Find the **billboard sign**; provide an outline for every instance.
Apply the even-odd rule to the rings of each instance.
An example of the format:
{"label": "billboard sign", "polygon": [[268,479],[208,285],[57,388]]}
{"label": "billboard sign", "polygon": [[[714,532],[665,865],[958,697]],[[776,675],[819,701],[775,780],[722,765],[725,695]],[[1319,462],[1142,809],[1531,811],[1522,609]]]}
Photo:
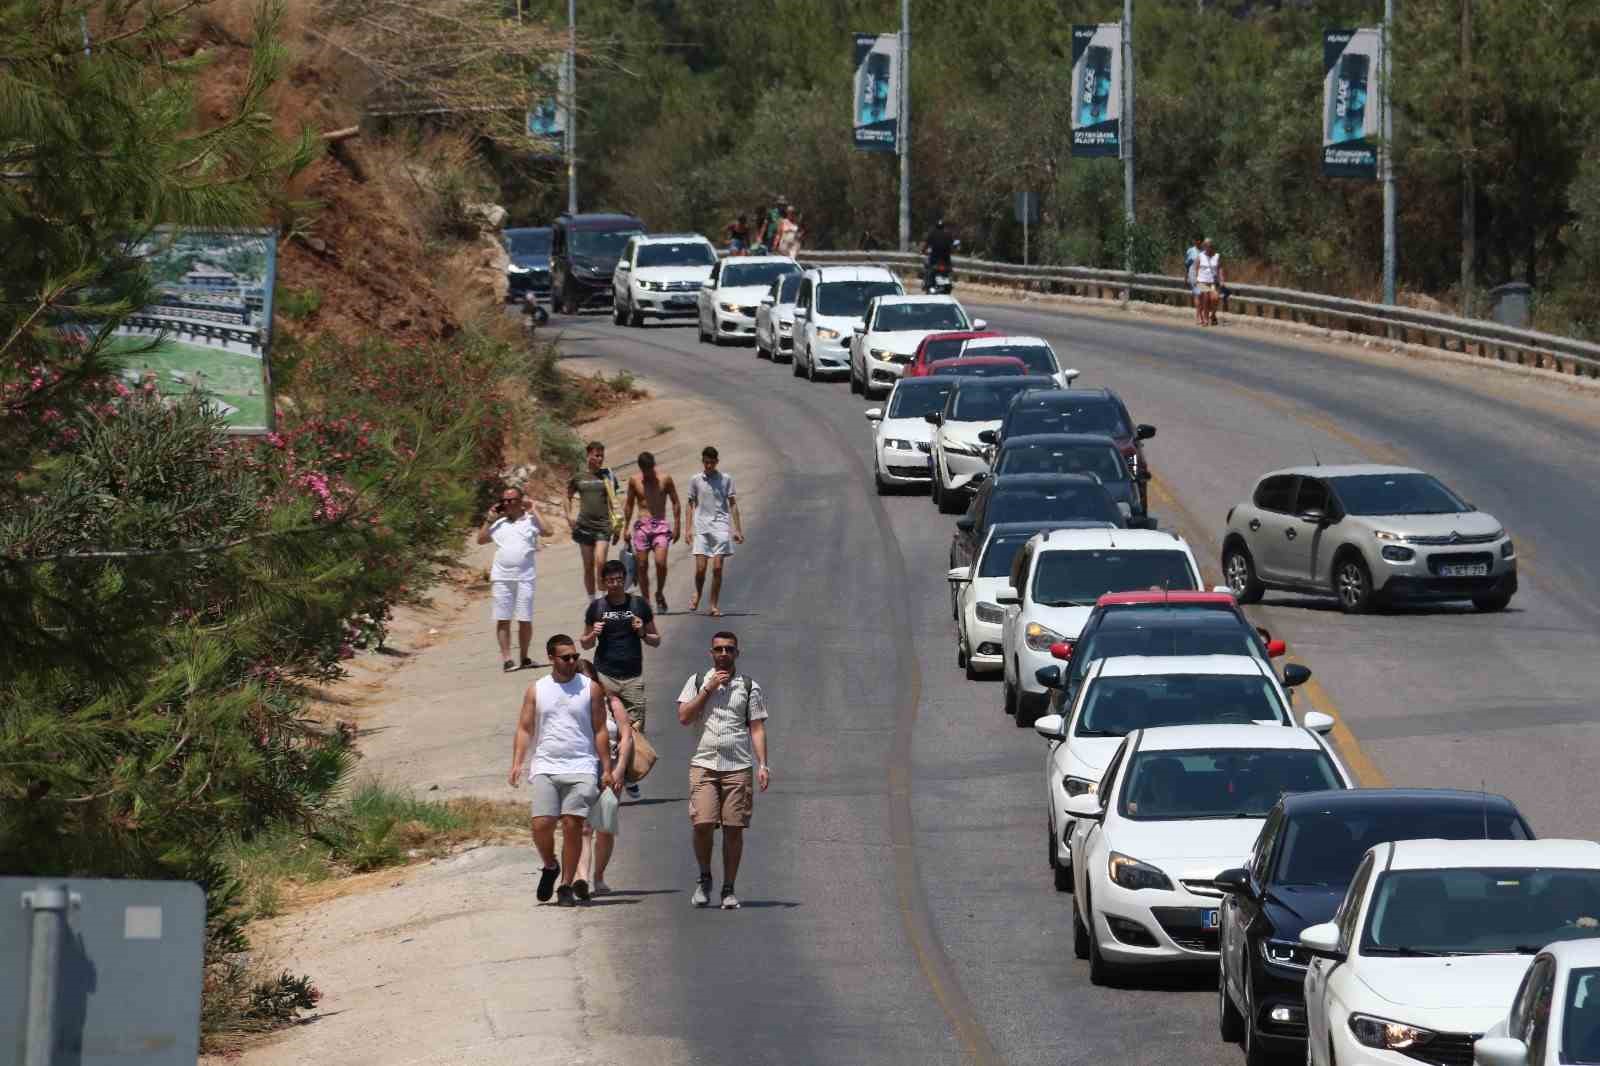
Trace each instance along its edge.
{"label": "billboard sign", "polygon": [[1083,157],[1118,157],[1122,145],[1120,135],[1122,68],[1120,23],[1105,23],[1092,25],[1073,25],[1072,40],[1071,155]]}
{"label": "billboard sign", "polygon": [[545,65],[535,83],[534,93],[525,117],[525,129],[527,136],[542,147],[558,153],[564,145],[567,122],[565,103],[569,90],[569,70],[568,57],[564,56],[560,61]]}
{"label": "billboard sign", "polygon": [[854,38],[853,121],[854,146],[860,150],[893,152],[897,150],[900,106],[900,42],[897,34],[855,33]]}
{"label": "billboard sign", "polygon": [[1324,33],[1323,173],[1327,177],[1377,178],[1381,133],[1382,32],[1377,27],[1351,30],[1329,30]]}

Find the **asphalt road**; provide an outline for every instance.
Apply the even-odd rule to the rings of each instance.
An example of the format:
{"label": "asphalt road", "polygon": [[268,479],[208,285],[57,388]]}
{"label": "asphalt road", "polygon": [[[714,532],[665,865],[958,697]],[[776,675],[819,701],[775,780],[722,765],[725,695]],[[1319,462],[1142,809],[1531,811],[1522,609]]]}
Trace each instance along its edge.
{"label": "asphalt road", "polygon": [[[1241,1055],[1216,1039],[1214,979],[1203,976],[1097,990],[1070,951],[1070,897],[1053,892],[1045,860],[1041,740],[1002,716],[998,683],[966,683],[956,665],[944,572],[952,524],[923,497],[874,495],[865,406],[841,384],[811,385],[741,349],[697,345],[692,324],[626,330],[591,316],[558,319],[565,351],[702,393],[762,433],[776,475],[749,542],[732,563],[723,603],[747,650],[740,665],[771,693],[774,785],[759,802],[739,884],[747,909],[732,915],[690,909],[693,870],[682,802],[690,737],[669,719],[678,686],[704,663],[713,620],[675,615],[647,666],[662,765],[647,783],[647,804],[626,809],[621,851],[640,891],[595,914],[584,944],[604,956],[628,1011],[613,1020],[624,1034],[676,1038],[705,1063],[1237,1063]],[[1492,373],[1272,342],[1256,334],[994,306],[973,309],[1007,332],[1043,334],[1082,375],[1079,384],[1118,388],[1137,419],[1160,427],[1147,452],[1159,482],[1157,514],[1183,532],[1214,572],[1223,515],[1266,469],[1308,461],[1403,461],[1432,470],[1512,529],[1522,556],[1522,590],[1507,612],[1485,616],[1454,606],[1348,619],[1329,602],[1273,594],[1252,612],[1317,672],[1312,701],[1340,715],[1344,756],[1368,783],[1479,786],[1511,795],[1543,835],[1592,835],[1600,800],[1592,785],[1600,742],[1592,692],[1600,645],[1600,579],[1586,563],[1600,527],[1600,494],[1588,473],[1600,442],[1600,399]],[[741,457],[724,453],[723,467],[738,478]]]}

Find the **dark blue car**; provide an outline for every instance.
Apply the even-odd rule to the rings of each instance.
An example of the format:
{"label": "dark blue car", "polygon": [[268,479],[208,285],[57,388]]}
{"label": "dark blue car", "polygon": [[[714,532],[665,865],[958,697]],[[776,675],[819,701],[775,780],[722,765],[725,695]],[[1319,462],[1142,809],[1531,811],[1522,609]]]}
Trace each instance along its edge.
{"label": "dark blue car", "polygon": [[503,239],[510,261],[507,270],[507,302],[524,302],[530,293],[540,302],[548,304],[551,291],[551,261],[552,229],[548,227],[526,227],[503,230]]}

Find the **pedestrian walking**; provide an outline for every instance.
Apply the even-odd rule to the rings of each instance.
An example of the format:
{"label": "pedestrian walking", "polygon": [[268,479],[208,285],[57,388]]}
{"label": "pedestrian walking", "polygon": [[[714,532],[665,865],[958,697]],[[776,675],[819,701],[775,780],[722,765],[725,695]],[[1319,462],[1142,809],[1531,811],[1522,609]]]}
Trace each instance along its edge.
{"label": "pedestrian walking", "polygon": [[[528,686],[523,698],[514,738],[509,784],[516,789],[525,776],[531,791],[531,828],[533,841],[543,863],[535,898],[547,902],[555,888],[558,905],[571,906],[590,897],[588,879],[578,877],[584,823],[602,788],[613,788],[623,772],[612,765],[602,689],[578,671],[579,655],[572,637],[557,633],[546,642],[552,673]],[[559,821],[562,835],[560,863],[555,853],[555,831]]]}
{"label": "pedestrian walking", "polygon": [[1204,235],[1194,236],[1193,244],[1185,252],[1186,283],[1190,292],[1195,311],[1197,324],[1203,324],[1201,292],[1196,277],[1196,262],[1203,250]]}
{"label": "pedestrian walking", "polygon": [[708,565],[712,572],[709,613],[713,618],[722,615],[719,604],[725,560],[733,554],[733,544],[743,544],[742,520],[738,510],[733,478],[719,471],[719,455],[715,446],[706,446],[702,452],[703,471],[692,479],[688,491],[688,504],[694,515],[692,551],[695,557],[694,594],[689,611],[697,611],[701,601]]}
{"label": "pedestrian walking", "polygon": [[606,719],[613,779],[611,788],[602,790],[583,827],[583,845],[577,869],[587,876],[592,896],[608,895],[612,891],[605,881],[605,874],[612,856],[619,829],[620,802],[619,796],[632,755],[633,733],[624,706],[618,697],[606,691],[591,661],[584,660],[579,663],[582,673],[601,688],[607,711]]}
{"label": "pedestrian walking", "polygon": [[[668,569],[668,548],[682,536],[682,508],[675,482],[671,475],[657,475],[654,455],[647,451],[639,454],[637,461],[639,472],[630,478],[626,491],[624,511],[624,529],[631,529],[631,543],[637,562],[637,579],[640,595],[648,600],[651,594],[650,557],[654,556],[656,589],[654,603],[657,610],[667,612],[668,605],[664,595]],[[669,523],[666,514],[669,499],[673,515]],[[636,503],[640,512],[637,521],[633,519]]]}
{"label": "pedestrian walking", "polygon": [[[612,560],[605,565],[603,579],[604,595],[589,604],[584,619],[585,629],[580,641],[584,649],[596,648],[594,663],[600,680],[607,690],[620,698],[633,727],[642,733],[646,732],[647,699],[643,674],[643,646],[659,647],[660,641],[652,609],[644,597],[625,593],[626,569],[620,561]],[[634,783],[627,786],[630,797],[638,798],[640,788]]]}
{"label": "pedestrian walking", "polygon": [[1202,325],[1219,325],[1217,314],[1222,288],[1226,281],[1219,255],[1210,239],[1204,239],[1200,253],[1195,260],[1196,281],[1202,304]]}
{"label": "pedestrian walking", "polygon": [[678,697],[678,719],[685,726],[700,724],[699,739],[689,767],[689,809],[698,874],[692,905],[705,908],[711,897],[713,836],[720,826],[723,834],[723,879],[719,904],[724,909],[738,909],[741,904],[734,888],[742,856],[744,831],[751,823],[756,789],[765,792],[770,781],[766,727],[769,712],[760,685],[747,675],[736,673],[739,645],[736,634],[724,630],[711,637],[711,670],[688,678]]}
{"label": "pedestrian walking", "polygon": [[794,258],[799,249],[800,229],[797,209],[791,204],[786,210],[783,219],[777,227],[776,251],[778,255]]}
{"label": "pedestrian walking", "polygon": [[[599,574],[609,555],[609,546],[620,540],[621,521],[616,502],[620,487],[614,475],[605,465],[605,448],[602,442],[592,441],[586,447],[586,469],[576,474],[569,480],[563,506],[567,521],[572,531],[572,539],[579,545],[584,567],[583,577],[586,594],[590,599],[595,598]],[[575,520],[572,511],[572,502],[575,497],[580,502]]]}
{"label": "pedestrian walking", "polygon": [[490,572],[492,592],[492,611],[504,672],[519,669],[519,664],[511,658],[511,621],[517,621],[520,669],[534,666],[529,656],[536,571],[535,558],[540,538],[552,535],[519,488],[506,488],[486,519],[476,538],[478,544],[496,543],[496,549]]}

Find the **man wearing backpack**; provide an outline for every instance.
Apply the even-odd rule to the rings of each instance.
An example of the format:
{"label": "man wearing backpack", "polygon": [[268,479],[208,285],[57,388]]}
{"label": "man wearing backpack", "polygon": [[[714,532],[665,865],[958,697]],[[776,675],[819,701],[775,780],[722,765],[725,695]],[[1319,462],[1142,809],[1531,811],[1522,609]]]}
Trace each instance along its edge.
{"label": "man wearing backpack", "polygon": [[[590,602],[585,614],[585,629],[579,641],[584,649],[599,647],[593,657],[596,670],[607,691],[618,696],[622,701],[633,728],[643,733],[645,729],[646,696],[643,678],[643,644],[658,647],[660,640],[651,606],[644,598],[626,593],[626,566],[619,560],[608,560],[601,569],[604,595]],[[636,784],[629,784],[627,792],[636,799],[640,791]]]}
{"label": "man wearing backpack", "polygon": [[688,678],[678,698],[678,719],[685,726],[700,723],[700,735],[690,766],[689,810],[693,831],[693,845],[699,871],[691,905],[705,908],[710,902],[714,832],[720,826],[723,832],[723,879],[720,908],[739,909],[735,882],[742,856],[743,832],[752,817],[755,790],[766,791],[771,777],[767,761],[766,723],[768,712],[760,686],[746,675],[734,673],[740,646],[734,632],[716,632],[711,641],[712,670]]}

